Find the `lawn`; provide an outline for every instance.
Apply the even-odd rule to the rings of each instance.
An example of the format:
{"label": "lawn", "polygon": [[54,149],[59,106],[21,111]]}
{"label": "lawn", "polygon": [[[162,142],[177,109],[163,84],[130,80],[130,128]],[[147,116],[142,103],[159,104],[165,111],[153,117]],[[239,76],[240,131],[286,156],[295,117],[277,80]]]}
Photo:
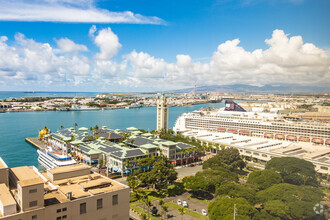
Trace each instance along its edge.
{"label": "lawn", "polygon": [[[146,213],[147,215],[147,211],[142,208],[138,207],[134,205],[130,205],[130,208],[136,212],[137,212],[141,215],[142,213]],[[153,216],[150,211],[150,216],[152,220],[162,220],[162,219],[161,217]]]}

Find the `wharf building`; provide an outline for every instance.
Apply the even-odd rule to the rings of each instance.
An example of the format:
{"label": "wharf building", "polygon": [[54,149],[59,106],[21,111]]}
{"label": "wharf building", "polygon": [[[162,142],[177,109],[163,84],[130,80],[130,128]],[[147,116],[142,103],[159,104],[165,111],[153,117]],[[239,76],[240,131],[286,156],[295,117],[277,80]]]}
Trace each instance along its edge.
{"label": "wharf building", "polygon": [[79,164],[56,168],[41,172],[33,166],[28,166],[8,168],[4,161],[0,158],[0,219],[7,220],[70,220],[88,220],[92,219],[99,220],[116,220],[129,219],[129,187],[106,177],[100,175],[91,171],[89,166],[85,164]]}
{"label": "wharf building", "polygon": [[[67,153],[78,162],[105,169],[106,174],[114,174],[127,175],[138,169],[150,169],[145,167],[138,167],[138,159],[143,158],[162,155],[166,157],[175,165],[188,164],[200,160],[200,154],[192,150],[195,146],[179,142],[174,142],[158,138],[150,133],[144,133],[133,127],[128,127],[125,131],[120,129],[112,130],[104,126],[100,129],[91,133],[84,131],[78,131],[73,128],[64,129],[56,132],[45,135],[42,140],[45,146],[58,149]],[[131,164],[129,167],[127,164]]]}

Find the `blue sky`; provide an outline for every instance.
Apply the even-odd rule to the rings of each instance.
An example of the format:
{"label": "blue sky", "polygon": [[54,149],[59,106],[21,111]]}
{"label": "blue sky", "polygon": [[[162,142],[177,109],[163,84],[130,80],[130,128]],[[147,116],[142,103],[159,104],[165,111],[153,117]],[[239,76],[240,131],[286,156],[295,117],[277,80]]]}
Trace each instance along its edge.
{"label": "blue sky", "polygon": [[[196,81],[198,85],[215,85],[240,83],[254,85],[286,83],[295,83],[313,85],[328,85],[330,81],[329,60],[330,40],[330,2],[326,0],[201,0],[180,1],[164,0],[155,1],[145,0],[106,1],[82,0],[29,0],[20,0],[11,2],[0,0],[2,7],[0,11],[0,33],[2,37],[0,48],[0,90],[71,91],[149,91],[191,87]],[[89,34],[92,27],[97,29]]]}

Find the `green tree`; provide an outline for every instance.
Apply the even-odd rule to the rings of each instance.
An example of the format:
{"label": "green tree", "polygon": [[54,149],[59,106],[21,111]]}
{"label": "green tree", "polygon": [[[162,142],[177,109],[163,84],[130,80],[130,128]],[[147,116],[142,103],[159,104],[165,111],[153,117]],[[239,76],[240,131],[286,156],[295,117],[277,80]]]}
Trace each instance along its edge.
{"label": "green tree", "polygon": [[190,189],[194,192],[198,191],[199,190],[207,190],[208,188],[208,184],[204,178],[200,176],[190,176],[188,177],[184,177],[182,181],[186,189]]}
{"label": "green tree", "polygon": [[74,124],[75,128],[79,125],[77,123]]}
{"label": "green tree", "polygon": [[242,198],[241,198],[220,197],[217,199],[213,202],[209,204],[208,208],[208,212],[210,220],[227,219],[233,219],[234,211],[234,206],[236,203],[236,219],[247,219],[245,220],[253,219],[256,214],[257,214],[257,210],[253,208],[246,199]]}
{"label": "green tree", "polygon": [[276,157],[278,158],[273,158],[269,161],[267,163],[265,168],[273,170],[281,174],[282,178],[283,178],[284,182],[296,185],[308,185],[317,186],[318,184],[316,172],[314,166],[311,162],[301,159],[293,157]]}
{"label": "green tree", "polygon": [[262,171],[256,171],[250,174],[248,178],[247,183],[249,183],[255,185],[261,190],[265,189],[275,184],[278,184],[283,182],[283,180],[280,174],[273,170],[264,170]]}
{"label": "green tree", "polygon": [[61,130],[65,127],[63,125],[60,126]]}
{"label": "green tree", "polygon": [[137,192],[136,190],[140,185],[141,184],[136,176],[132,175],[131,175],[127,177],[127,181],[128,185],[132,191],[136,193],[136,197],[137,196]]}
{"label": "green tree", "polygon": [[[316,216],[316,214],[313,210],[314,205],[321,201],[324,195],[320,189],[310,186],[298,186],[290,184],[284,183],[280,183],[282,184],[277,184],[270,187],[257,193],[256,197],[258,201],[265,204],[265,207],[269,213],[273,213],[276,217],[280,215],[281,218],[285,218],[286,216],[290,216],[289,218],[297,219],[301,219],[307,217],[311,218]],[[285,204],[285,210],[278,207],[284,207]],[[277,210],[282,209],[281,213]],[[284,203],[284,205],[279,202],[280,201]],[[284,213],[283,215],[282,210]]]}
{"label": "green tree", "polygon": [[181,216],[181,219],[183,219],[183,215],[187,212],[186,208],[182,207],[181,206],[178,210]]}
{"label": "green tree", "polygon": [[227,148],[220,150],[217,155],[209,159],[203,163],[203,169],[211,168],[212,169],[216,169],[219,167],[223,167],[228,169],[232,171],[239,167],[241,169],[245,167],[245,162],[240,158],[239,151],[235,148]]}
{"label": "green tree", "polygon": [[216,189],[216,193],[215,194],[219,196],[225,196],[227,195],[233,198],[237,198],[241,197],[246,199],[250,204],[254,204],[256,200],[255,198],[256,194],[256,187],[252,185],[248,184],[246,184],[242,185],[230,182],[225,182],[217,187]]}
{"label": "green tree", "polygon": [[195,176],[203,178],[204,180],[207,184],[207,191],[214,193],[217,185],[218,185],[225,182],[236,182],[238,181],[238,177],[237,174],[226,169],[221,167],[220,167],[216,169],[218,170],[213,170],[209,169],[198,172],[197,172]]}

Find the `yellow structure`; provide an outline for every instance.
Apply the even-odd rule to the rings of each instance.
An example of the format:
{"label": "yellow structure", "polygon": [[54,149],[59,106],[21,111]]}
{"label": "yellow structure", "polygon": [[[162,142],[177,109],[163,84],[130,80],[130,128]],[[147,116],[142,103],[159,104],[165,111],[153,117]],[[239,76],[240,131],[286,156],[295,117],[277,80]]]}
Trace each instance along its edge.
{"label": "yellow structure", "polygon": [[39,138],[44,138],[42,137],[48,133],[48,129],[49,128],[45,127],[43,129],[39,131]]}
{"label": "yellow structure", "polygon": [[[49,171],[40,172],[34,167],[23,166],[9,169],[9,188],[4,182],[7,180],[1,176],[0,189],[0,220],[17,220],[19,219],[44,220],[52,219],[57,220],[67,219],[74,220],[88,220],[92,219],[99,220],[114,220],[129,219],[129,187],[110,179],[90,171],[90,167],[84,164],[78,164],[69,166],[59,167]],[[7,167],[0,157],[0,167],[5,168]],[[1,169],[1,174],[6,173]]]}

